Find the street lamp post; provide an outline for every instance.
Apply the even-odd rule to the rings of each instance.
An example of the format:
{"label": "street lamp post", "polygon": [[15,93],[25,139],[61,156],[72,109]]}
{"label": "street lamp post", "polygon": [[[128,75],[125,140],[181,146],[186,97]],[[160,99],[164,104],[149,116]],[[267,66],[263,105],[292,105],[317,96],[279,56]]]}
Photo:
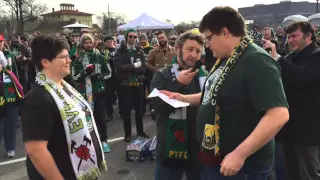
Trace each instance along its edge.
{"label": "street lamp post", "polygon": [[318,13],[319,5],[318,7],[319,3],[319,0],[316,0],[317,4],[316,2],[316,13]]}

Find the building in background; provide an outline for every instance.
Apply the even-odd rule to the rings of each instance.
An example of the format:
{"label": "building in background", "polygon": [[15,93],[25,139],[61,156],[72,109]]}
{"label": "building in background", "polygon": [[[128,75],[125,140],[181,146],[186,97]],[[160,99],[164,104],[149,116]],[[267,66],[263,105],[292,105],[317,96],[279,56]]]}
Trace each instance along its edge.
{"label": "building in background", "polygon": [[260,29],[261,28],[267,26],[276,28],[275,27],[282,23],[285,17],[292,15],[299,14],[307,17],[316,13],[316,7],[317,9],[316,0],[313,0],[316,2],[314,3],[306,1],[298,2],[284,1],[280,1],[280,3],[276,4],[267,4],[269,5],[262,4],[257,4],[253,6],[250,7],[238,8],[238,10],[242,15],[245,19],[247,23],[253,25],[251,24],[258,25]]}
{"label": "building in background", "polygon": [[43,21],[46,22],[64,22],[75,21],[81,24],[84,24],[89,26],[92,27],[92,14],[78,11],[78,9],[74,9],[74,5],[73,4],[69,4],[63,3],[64,4],[60,4],[60,10],[56,12],[54,8],[52,8],[52,12],[45,14],[41,15],[43,16]]}

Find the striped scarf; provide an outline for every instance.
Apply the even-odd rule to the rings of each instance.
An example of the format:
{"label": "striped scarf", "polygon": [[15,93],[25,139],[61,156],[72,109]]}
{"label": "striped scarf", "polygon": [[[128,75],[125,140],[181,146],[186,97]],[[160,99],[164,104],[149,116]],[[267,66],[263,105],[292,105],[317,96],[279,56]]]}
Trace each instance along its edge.
{"label": "striped scarf", "polygon": [[[168,119],[167,123],[166,136],[165,151],[165,155],[164,164],[172,164],[179,165],[183,166],[187,164],[189,158],[188,139],[188,124],[186,120],[187,118],[187,107],[183,107],[181,108],[177,108],[174,112],[170,113]],[[171,70],[173,81],[178,77],[180,72],[179,69],[179,65],[177,62],[177,57],[175,56],[172,61],[172,66]],[[203,89],[206,76],[206,72],[200,67],[198,75],[199,80],[199,84],[201,91]]]}
{"label": "striped scarf", "polygon": [[[200,121],[197,124],[197,138],[202,144],[202,150],[205,154],[209,156],[220,157],[220,143],[219,139],[220,125],[220,108],[217,104],[217,97],[220,89],[230,73],[233,69],[237,61],[242,54],[248,46],[253,41],[248,37],[244,37],[237,45],[228,59],[223,69],[221,74],[215,84],[211,87],[209,97],[210,95],[210,101],[213,107],[212,110],[215,114],[214,118],[210,117],[204,119],[202,118],[196,119]],[[215,64],[211,70],[209,75],[207,81],[210,77],[220,65],[221,59],[218,59]],[[202,97],[201,100],[202,102],[204,97]],[[203,94],[204,96],[204,91]]]}

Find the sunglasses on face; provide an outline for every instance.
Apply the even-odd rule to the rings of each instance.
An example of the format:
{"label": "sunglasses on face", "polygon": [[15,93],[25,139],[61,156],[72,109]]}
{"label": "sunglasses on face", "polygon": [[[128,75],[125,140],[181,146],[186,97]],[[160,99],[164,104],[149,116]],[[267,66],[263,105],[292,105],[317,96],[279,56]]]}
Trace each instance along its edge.
{"label": "sunglasses on face", "polygon": [[133,36],[129,35],[131,36],[127,36],[132,39],[132,38],[135,39],[137,38],[137,36]]}

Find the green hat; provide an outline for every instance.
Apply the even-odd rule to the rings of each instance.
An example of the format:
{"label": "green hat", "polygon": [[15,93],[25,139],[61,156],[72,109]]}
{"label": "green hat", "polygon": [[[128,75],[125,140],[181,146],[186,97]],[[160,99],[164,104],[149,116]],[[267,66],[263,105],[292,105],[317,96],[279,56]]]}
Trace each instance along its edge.
{"label": "green hat", "polygon": [[135,29],[131,28],[129,30],[128,28],[125,32],[125,37],[127,37],[130,32],[134,32],[137,33],[137,31]]}
{"label": "green hat", "polygon": [[317,32],[316,36],[320,36],[320,31],[318,32]]}

